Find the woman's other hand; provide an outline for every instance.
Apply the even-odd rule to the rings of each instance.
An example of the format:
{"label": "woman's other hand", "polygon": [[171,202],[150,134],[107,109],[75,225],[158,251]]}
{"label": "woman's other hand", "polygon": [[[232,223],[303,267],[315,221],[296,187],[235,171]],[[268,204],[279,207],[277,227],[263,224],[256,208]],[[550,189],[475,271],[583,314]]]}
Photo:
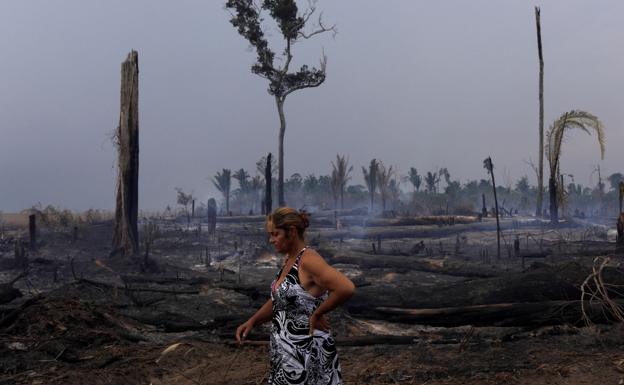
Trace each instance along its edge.
{"label": "woman's other hand", "polygon": [[320,315],[320,317],[317,313],[313,313],[310,317],[309,321],[310,327],[309,331],[309,335],[313,335],[314,330],[317,329],[322,331],[327,332],[331,329],[330,326],[329,322],[326,316],[324,315]]}
{"label": "woman's other hand", "polygon": [[245,339],[254,326],[254,323],[251,319],[242,324],[237,328],[235,336],[238,343],[241,344]]}

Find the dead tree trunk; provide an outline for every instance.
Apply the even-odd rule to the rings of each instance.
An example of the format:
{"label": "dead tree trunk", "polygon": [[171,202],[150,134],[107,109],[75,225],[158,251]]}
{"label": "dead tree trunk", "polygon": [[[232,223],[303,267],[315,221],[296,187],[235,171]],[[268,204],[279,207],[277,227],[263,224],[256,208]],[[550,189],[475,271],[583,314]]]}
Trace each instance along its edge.
{"label": "dead tree trunk", "polygon": [[544,151],[544,103],[543,96],[544,64],[542,52],[541,30],[540,13],[540,8],[535,6],[535,12],[537,32],[538,51],[540,72],[539,73],[539,146],[538,185],[537,197],[536,216],[538,217],[542,216],[543,184]]}
{"label": "dead tree trunk", "polygon": [[208,230],[208,234],[214,236],[216,230],[217,214],[217,207],[216,200],[212,198],[211,197],[208,201],[207,206],[207,214]]}
{"label": "dead tree trunk", "polygon": [[552,175],[549,178],[549,186],[550,208],[550,220],[552,225],[557,225],[559,220],[558,213],[558,203],[557,196],[558,192],[557,190],[558,188],[557,183],[556,176]]}
{"label": "dead tree trunk", "polygon": [[616,250],[619,252],[624,251],[624,213],[620,213],[618,217],[617,225]]}
{"label": "dead tree trunk", "polygon": [[490,174],[492,179],[492,184],[495,203],[495,210],[497,229],[497,257],[500,258],[500,231],[499,214],[497,196],[494,173],[493,170],[493,164],[490,156],[484,160],[484,166]]}
{"label": "dead tree trunk", "polygon": [[118,149],[118,171],[115,221],[111,254],[120,254],[124,256],[137,255],[139,249],[137,220],[138,216],[138,182],[139,160],[138,91],[138,55],[136,51],[131,51],[126,60],[122,63],[121,76],[120,120],[116,137]]}
{"label": "dead tree trunk", "polygon": [[272,170],[271,165],[272,153],[268,153],[265,169],[265,196],[264,203],[265,201],[264,214],[266,215],[270,214],[272,210]]}
{"label": "dead tree trunk", "polygon": [[286,121],[285,119],[283,105],[284,107],[284,100],[277,96],[275,97],[280,120],[279,140],[278,155],[278,205],[282,207],[286,206],[284,195],[284,138],[286,126]]}

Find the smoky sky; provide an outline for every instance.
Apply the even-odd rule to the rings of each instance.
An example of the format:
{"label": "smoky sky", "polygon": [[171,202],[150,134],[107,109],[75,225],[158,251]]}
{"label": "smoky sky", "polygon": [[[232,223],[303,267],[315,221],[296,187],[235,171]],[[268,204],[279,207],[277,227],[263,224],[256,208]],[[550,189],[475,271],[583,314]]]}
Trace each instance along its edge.
{"label": "smoky sky", "polygon": [[[526,162],[538,158],[538,66],[534,6],[541,6],[545,72],[545,126],[570,109],[582,109],[597,115],[604,123],[607,141],[605,158],[601,161],[596,137],[572,131],[564,144],[561,169],[583,184],[597,183],[592,171],[599,164],[603,175],[622,171],[624,60],[624,1],[511,1],[321,0],[316,4],[327,24],[336,24],[338,32],[294,45],[295,64],[317,65],[323,52],[328,56],[326,83],[319,87],[293,93],[286,99],[285,174],[329,174],[335,154],[346,154],[354,168],[351,183],[363,183],[361,169],[374,157],[398,169],[401,176],[414,166],[422,173],[444,167],[460,182],[487,177],[481,161],[491,155],[500,184],[509,185],[525,174],[534,185],[536,176]],[[0,211],[15,212],[40,202],[78,210],[114,207],[116,153],[110,138],[119,120],[120,65],[130,50],[138,50],[140,74],[140,208],[160,211],[168,204],[175,205],[176,187],[192,192],[203,201],[218,194],[209,179],[222,168],[254,170],[256,161],[269,152],[277,154],[279,122],[274,100],[267,92],[267,82],[249,71],[256,55],[230,24],[223,1],[88,0],[1,0],[0,11]],[[268,24],[272,46],[280,52],[279,30]]]}

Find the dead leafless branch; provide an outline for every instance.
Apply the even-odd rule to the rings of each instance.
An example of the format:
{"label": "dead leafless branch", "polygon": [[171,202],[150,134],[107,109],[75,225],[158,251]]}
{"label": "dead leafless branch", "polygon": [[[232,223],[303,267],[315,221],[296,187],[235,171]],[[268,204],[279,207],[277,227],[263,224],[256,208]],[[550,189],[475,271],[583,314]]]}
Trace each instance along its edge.
{"label": "dead leafless branch", "polygon": [[611,317],[618,322],[624,322],[624,308],[611,298],[610,294],[613,290],[608,288],[613,285],[604,282],[603,272],[605,268],[611,266],[620,267],[620,262],[614,262],[608,257],[598,257],[594,259],[594,265],[592,269],[592,273],[586,278],[581,286],[581,304],[583,319],[588,326],[592,324],[588,311],[588,306],[592,306],[592,303],[597,302],[601,305],[603,313]]}

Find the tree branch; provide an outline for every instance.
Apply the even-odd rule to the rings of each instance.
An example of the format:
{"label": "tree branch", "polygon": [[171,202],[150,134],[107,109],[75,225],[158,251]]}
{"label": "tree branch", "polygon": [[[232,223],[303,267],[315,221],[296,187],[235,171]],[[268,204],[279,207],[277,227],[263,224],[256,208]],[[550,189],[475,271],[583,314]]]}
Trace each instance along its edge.
{"label": "tree branch", "polygon": [[[321,13],[318,18],[318,22],[319,28],[307,34],[305,32],[301,31],[298,32],[298,37],[305,38],[303,39],[308,39],[316,35],[330,31],[333,32],[334,37],[337,32],[336,26],[335,24],[331,26],[328,27],[323,24],[322,17],[322,13]],[[311,12],[307,17],[311,16]]]}

